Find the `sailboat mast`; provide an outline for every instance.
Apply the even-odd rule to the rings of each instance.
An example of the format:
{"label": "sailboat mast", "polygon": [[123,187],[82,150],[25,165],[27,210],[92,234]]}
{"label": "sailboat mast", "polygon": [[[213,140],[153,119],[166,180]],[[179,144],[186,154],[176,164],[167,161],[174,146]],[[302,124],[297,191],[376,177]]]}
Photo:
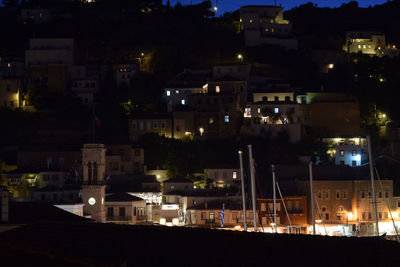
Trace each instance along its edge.
{"label": "sailboat mast", "polygon": [[254,166],[254,162],[252,154],[252,146],[250,145],[248,145],[249,153],[250,170],[251,178],[251,183],[252,199],[253,217],[254,228],[254,232],[257,232],[256,210],[256,196],[255,187]]}
{"label": "sailboat mast", "polygon": [[240,169],[242,193],[243,209],[244,227],[244,231],[247,231],[247,220],[246,207],[245,192],[244,179],[243,162],[242,155],[243,153],[240,149],[239,151]]}
{"label": "sailboat mast", "polygon": [[372,153],[371,143],[371,139],[369,135],[367,137],[368,148],[369,158],[370,170],[370,174],[372,190],[373,203],[375,219],[376,228],[376,236],[379,236],[379,231],[378,220],[376,202],[375,188],[374,175],[374,167]]}
{"label": "sailboat mast", "polygon": [[273,165],[271,165],[272,170],[273,186],[273,210],[274,226],[274,230],[276,234],[277,232],[277,224],[276,203],[276,183],[275,170],[275,166]]}
{"label": "sailboat mast", "polygon": [[313,161],[309,162],[309,169],[310,187],[310,191],[311,207],[312,217],[313,235],[317,234],[316,233],[315,222],[315,218],[314,201],[314,195],[313,182],[313,178],[312,167]]}

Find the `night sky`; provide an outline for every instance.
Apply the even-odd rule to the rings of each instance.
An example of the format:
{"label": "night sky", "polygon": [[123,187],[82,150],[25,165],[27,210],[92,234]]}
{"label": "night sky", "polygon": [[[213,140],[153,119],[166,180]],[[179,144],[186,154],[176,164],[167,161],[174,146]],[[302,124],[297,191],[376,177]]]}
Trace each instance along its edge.
{"label": "night sky", "polygon": [[[219,14],[222,14],[227,11],[232,11],[237,10],[240,6],[251,5],[274,5],[274,0],[218,0]],[[284,8],[286,10],[290,9],[297,6],[310,2],[309,0],[276,0],[277,5],[281,4]],[[351,2],[344,0],[321,0],[317,1],[311,1],[311,2],[315,3],[320,7],[337,7],[344,3]],[[358,2],[360,7],[364,7],[373,6],[377,4],[381,4],[387,2],[387,0],[359,0]],[[175,6],[174,5],[178,2],[184,5],[186,5],[191,3],[196,4],[202,2],[202,0],[170,0],[171,5]],[[217,0],[211,0],[214,6]],[[165,4],[168,0],[163,0]]]}

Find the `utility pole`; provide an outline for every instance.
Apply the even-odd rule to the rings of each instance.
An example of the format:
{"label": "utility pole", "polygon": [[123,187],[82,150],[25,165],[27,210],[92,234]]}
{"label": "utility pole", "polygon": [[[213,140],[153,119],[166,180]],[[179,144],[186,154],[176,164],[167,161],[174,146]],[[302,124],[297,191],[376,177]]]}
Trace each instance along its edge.
{"label": "utility pole", "polygon": [[254,228],[254,232],[257,232],[256,212],[256,195],[255,188],[254,165],[254,161],[252,155],[252,146],[250,145],[248,145],[249,153],[250,170],[251,178],[251,183],[252,199],[253,217]]}
{"label": "utility pole", "polygon": [[272,170],[273,186],[273,208],[274,226],[274,230],[276,234],[277,232],[277,223],[276,216],[277,218],[276,209],[276,183],[275,170],[275,166],[273,165],[271,165]]}
{"label": "utility pole", "polygon": [[314,195],[313,182],[313,178],[312,167],[313,161],[309,162],[309,169],[310,187],[310,191],[311,205],[312,217],[313,235],[317,234],[316,233],[315,222],[315,218],[314,201]]}
{"label": "utility pole", "polygon": [[375,188],[374,175],[374,165],[373,161],[371,143],[371,139],[369,135],[367,136],[368,148],[369,158],[370,170],[370,174],[372,190],[373,203],[375,219],[376,228],[376,236],[379,236],[379,231],[378,220],[376,202]]}
{"label": "utility pole", "polygon": [[245,194],[244,177],[243,164],[242,153],[244,153],[240,150],[237,152],[239,153],[240,167],[241,182],[242,192],[243,209],[244,227],[244,231],[247,231],[247,222],[246,205]]}

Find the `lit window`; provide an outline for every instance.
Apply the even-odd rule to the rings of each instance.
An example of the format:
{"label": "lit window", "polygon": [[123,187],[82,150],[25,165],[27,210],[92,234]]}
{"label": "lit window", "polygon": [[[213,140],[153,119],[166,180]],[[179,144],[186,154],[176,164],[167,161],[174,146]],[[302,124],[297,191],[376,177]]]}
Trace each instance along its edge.
{"label": "lit window", "polygon": [[218,86],[216,86],[216,90],[215,88],[216,93],[220,93],[220,87]]}
{"label": "lit window", "polygon": [[181,102],[182,105],[185,105],[185,99],[182,99]]}
{"label": "lit window", "polygon": [[344,150],[340,150],[340,156],[343,157],[344,155]]}
{"label": "lit window", "polygon": [[361,45],[358,45],[358,48],[361,49]]}
{"label": "lit window", "polygon": [[245,112],[244,117],[251,117],[251,108],[245,108]]}
{"label": "lit window", "polygon": [[225,123],[229,123],[229,115],[225,115],[224,119]]}
{"label": "lit window", "polygon": [[279,108],[275,107],[274,110],[274,112],[275,114],[279,113]]}
{"label": "lit window", "polygon": [[271,32],[273,33],[275,31],[274,28],[271,28]]}
{"label": "lit window", "polygon": [[232,178],[235,179],[237,178],[237,172],[235,171],[233,171],[233,174]]}
{"label": "lit window", "polygon": [[176,90],[175,93],[178,94],[179,94],[179,90]]}
{"label": "lit window", "polygon": [[249,22],[252,23],[253,23],[253,19],[250,19]]}
{"label": "lit window", "polygon": [[210,119],[209,117],[209,124],[213,124],[214,122],[214,120],[212,116]]}
{"label": "lit window", "polygon": [[169,97],[171,93],[168,89],[166,92],[167,97],[168,95]]}
{"label": "lit window", "polygon": [[258,108],[257,111],[259,113],[261,113],[261,108]]}
{"label": "lit window", "polygon": [[269,30],[270,29],[266,28],[265,31],[268,32]]}

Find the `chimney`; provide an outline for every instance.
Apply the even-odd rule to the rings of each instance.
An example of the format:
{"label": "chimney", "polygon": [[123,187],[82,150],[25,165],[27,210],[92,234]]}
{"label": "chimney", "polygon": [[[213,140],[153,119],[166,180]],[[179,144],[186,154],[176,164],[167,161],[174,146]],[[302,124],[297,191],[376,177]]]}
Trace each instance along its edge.
{"label": "chimney", "polygon": [[0,222],[2,223],[6,223],[8,222],[9,208],[9,191],[5,188],[0,188]]}

